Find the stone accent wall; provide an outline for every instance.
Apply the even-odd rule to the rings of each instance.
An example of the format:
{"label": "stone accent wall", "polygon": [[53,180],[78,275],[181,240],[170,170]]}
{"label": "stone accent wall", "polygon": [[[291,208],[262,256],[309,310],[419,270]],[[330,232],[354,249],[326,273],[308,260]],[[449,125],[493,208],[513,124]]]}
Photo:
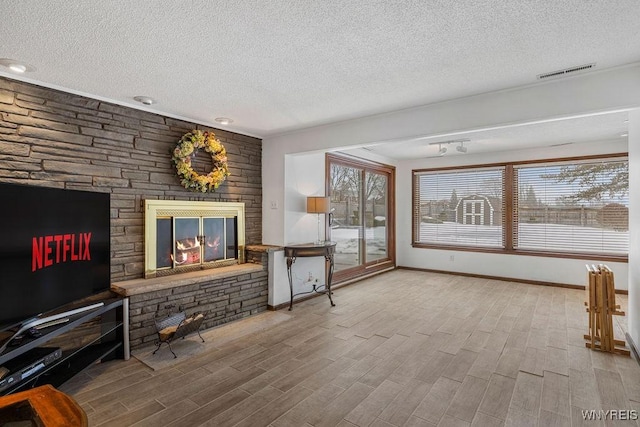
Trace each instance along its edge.
{"label": "stone accent wall", "polygon": [[130,300],[130,343],[132,350],[152,343],[158,338],[154,319],[181,310],[190,315],[203,312],[205,318],[201,329],[209,328],[265,311],[267,307],[268,293],[268,254],[246,251],[252,265],[257,261],[262,268],[255,268],[249,272],[231,275],[221,278],[194,281],[195,283],[128,296]]}
{"label": "stone accent wall", "polygon": [[[188,191],[181,186],[171,159],[171,152],[183,134],[193,129],[210,129],[203,126],[105,102],[0,77],[0,181],[41,186],[107,192],[111,194],[111,282],[141,278],[144,272],[144,236],[142,202],[146,198],[161,199],[223,201],[240,201],[245,203],[247,245],[261,243],[262,204],[261,159],[261,139],[220,130],[212,129],[226,148],[231,175],[214,194],[201,194]],[[195,163],[195,169],[203,174],[210,169],[211,159],[202,154]]]}

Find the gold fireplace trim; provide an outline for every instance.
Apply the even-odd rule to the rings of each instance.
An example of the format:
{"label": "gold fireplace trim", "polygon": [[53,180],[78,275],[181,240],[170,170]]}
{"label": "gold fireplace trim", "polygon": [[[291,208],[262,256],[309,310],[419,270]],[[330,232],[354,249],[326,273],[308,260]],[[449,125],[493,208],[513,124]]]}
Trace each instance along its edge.
{"label": "gold fireplace trim", "polygon": [[237,242],[238,256],[237,260],[224,260],[207,267],[201,266],[192,266],[179,269],[172,269],[171,274],[188,271],[199,270],[203,268],[212,268],[236,264],[245,263],[245,205],[241,202],[217,202],[195,201],[159,200],[145,200],[145,278],[149,278],[164,275],[165,270],[156,270],[156,259],[157,219],[169,217],[221,217],[228,218],[237,217]]}

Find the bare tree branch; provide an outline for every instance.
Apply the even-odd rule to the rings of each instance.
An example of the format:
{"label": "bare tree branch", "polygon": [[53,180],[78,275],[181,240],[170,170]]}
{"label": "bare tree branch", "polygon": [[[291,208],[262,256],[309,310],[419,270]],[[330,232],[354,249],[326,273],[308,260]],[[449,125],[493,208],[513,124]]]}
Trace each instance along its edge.
{"label": "bare tree branch", "polygon": [[629,179],[628,168],[628,164],[625,160],[624,162],[606,162],[595,164],[581,164],[562,167],[560,171],[556,174],[547,174],[542,176],[543,178],[552,179],[558,182],[562,182],[572,184],[578,184],[580,188],[577,192],[564,197],[570,201],[598,201],[607,196],[611,198],[618,196],[624,196],[628,194]]}

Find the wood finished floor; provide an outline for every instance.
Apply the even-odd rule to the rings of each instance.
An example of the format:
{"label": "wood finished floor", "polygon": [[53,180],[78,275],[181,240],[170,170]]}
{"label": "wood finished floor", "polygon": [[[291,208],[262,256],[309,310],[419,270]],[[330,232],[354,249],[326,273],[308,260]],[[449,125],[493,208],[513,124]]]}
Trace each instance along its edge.
{"label": "wood finished floor", "polygon": [[[403,270],[397,270],[334,291],[337,307],[331,308],[326,298],[318,297],[294,306],[293,319],[256,334],[250,335],[161,371],[153,371],[134,359],[94,365],[61,388],[74,396],[87,412],[91,426],[314,426],[559,426],[636,425],[636,421],[584,422],[581,410],[631,409],[640,411],[640,368],[633,359],[589,350],[583,345],[587,322],[583,291]],[[617,338],[623,339],[627,318],[616,317]],[[618,303],[626,310],[627,297],[618,295]]]}

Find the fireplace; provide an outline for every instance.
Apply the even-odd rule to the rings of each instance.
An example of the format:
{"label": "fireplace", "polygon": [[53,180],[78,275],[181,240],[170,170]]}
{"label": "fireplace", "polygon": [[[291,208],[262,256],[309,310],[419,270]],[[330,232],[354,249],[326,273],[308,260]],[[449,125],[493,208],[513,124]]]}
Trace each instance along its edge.
{"label": "fireplace", "polygon": [[145,200],[145,278],[155,277],[203,269],[221,267],[244,262],[245,232],[244,203],[223,202],[157,200]]}

